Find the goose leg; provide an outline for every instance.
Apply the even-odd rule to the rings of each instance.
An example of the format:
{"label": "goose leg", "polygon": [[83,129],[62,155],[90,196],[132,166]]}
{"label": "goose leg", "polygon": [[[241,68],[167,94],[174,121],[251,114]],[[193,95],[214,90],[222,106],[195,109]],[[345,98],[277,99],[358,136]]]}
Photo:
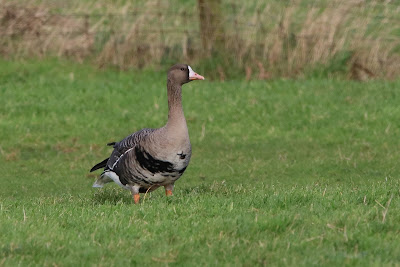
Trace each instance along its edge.
{"label": "goose leg", "polygon": [[172,184],[167,185],[163,186],[165,187],[165,190],[166,196],[172,196],[173,194],[174,185]]}
{"label": "goose leg", "polygon": [[135,205],[136,204],[138,204],[140,199],[139,191],[139,187],[137,186],[131,186],[130,189],[131,192],[134,200]]}

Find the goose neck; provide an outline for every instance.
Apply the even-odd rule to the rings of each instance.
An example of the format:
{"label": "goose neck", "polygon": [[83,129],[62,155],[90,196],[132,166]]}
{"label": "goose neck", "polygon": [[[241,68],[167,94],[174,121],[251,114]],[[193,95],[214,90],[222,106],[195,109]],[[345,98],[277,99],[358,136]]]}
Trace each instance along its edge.
{"label": "goose neck", "polygon": [[168,90],[168,121],[167,125],[171,125],[182,124],[186,125],[186,123],[183,111],[182,102],[182,86],[177,84],[172,83],[168,78],[167,88]]}

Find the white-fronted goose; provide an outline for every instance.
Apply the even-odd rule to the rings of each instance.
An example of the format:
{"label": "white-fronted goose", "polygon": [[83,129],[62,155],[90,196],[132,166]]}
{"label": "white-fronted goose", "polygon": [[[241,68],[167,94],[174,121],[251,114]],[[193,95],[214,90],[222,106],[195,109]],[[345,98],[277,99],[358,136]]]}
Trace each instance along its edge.
{"label": "white-fronted goose", "polygon": [[182,85],[193,80],[204,80],[204,77],[194,72],[191,67],[185,64],[176,64],[169,69],[167,77],[168,109],[168,121],[164,127],[156,129],[150,129],[146,128],[132,134],[119,142],[107,144],[113,145],[114,149],[110,157],[95,165],[90,171],[92,172],[103,167],[105,169],[93,185],[93,187],[101,187],[105,184],[113,181],[123,188],[131,191],[135,203],[139,202],[140,197],[139,193],[143,193],[152,191],[161,186],[165,187],[166,195],[172,195],[175,181],[179,179],[184,172],[188,165],[191,157],[191,146],[189,138],[188,130],[182,107]]}

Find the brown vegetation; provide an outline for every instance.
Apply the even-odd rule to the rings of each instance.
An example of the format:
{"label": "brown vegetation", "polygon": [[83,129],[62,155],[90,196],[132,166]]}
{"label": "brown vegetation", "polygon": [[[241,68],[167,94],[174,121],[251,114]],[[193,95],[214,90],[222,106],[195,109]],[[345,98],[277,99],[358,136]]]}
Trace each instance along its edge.
{"label": "brown vegetation", "polygon": [[25,6],[7,2],[5,3],[0,3],[0,33],[2,37],[0,40],[0,52],[4,57],[23,56],[29,56],[40,57],[45,55],[68,56],[80,61],[91,54],[94,41],[94,34],[88,32],[88,26],[84,18],[79,18],[69,17],[51,13],[49,9],[42,6]]}
{"label": "brown vegetation", "polygon": [[[397,50],[400,46],[400,37],[394,25],[399,21],[400,8],[390,1],[338,0],[330,1],[304,7],[304,1],[294,1],[286,7],[281,3],[279,7],[258,0],[256,8],[250,12],[248,7],[228,2],[229,6],[224,14],[212,17],[213,23],[220,25],[218,30],[210,29],[216,41],[204,40],[204,33],[200,34],[200,25],[211,25],[201,20],[208,17],[204,15],[205,9],[203,1],[198,1],[199,5],[175,10],[169,1],[150,0],[140,9],[128,3],[118,7],[113,6],[112,13],[106,12],[93,14],[87,6],[79,5],[66,11],[56,12],[54,8],[33,2],[23,5],[13,1],[0,1],[0,54],[5,57],[31,57],[56,56],[72,58],[79,61],[90,60],[101,66],[116,66],[122,69],[134,67],[157,66],[178,61],[187,61],[201,63],[202,60],[216,59],[213,63],[217,73],[214,78],[225,79],[229,74],[223,71],[232,65],[248,79],[267,79],[275,77],[297,77],[316,69],[324,69],[329,74],[339,72],[351,79],[366,80],[373,78],[397,78],[400,73],[400,55]],[[227,6],[226,0],[222,5]],[[200,15],[198,10],[203,10]]]}

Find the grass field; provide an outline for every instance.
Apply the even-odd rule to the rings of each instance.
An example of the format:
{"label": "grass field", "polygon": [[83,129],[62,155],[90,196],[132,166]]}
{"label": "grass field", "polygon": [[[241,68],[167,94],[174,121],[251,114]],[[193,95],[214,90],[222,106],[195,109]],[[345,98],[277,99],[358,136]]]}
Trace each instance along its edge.
{"label": "grass field", "polygon": [[400,266],[400,164],[400,131],[399,82],[376,81],[365,83],[322,79],[262,81],[194,82],[184,86],[183,102],[192,142],[193,156],[188,169],[176,184],[174,197],[166,198],[162,189],[142,197],[140,205],[134,205],[129,193],[112,184],[101,190],[90,188],[96,176],[87,172],[93,165],[108,156],[111,150],[105,143],[119,140],[132,132],[145,127],[161,127],[167,119],[165,72],[137,72],[121,73],[53,60],[42,62],[0,62],[0,266],[78,266],[175,265],[230,266],[235,265],[348,266]]}

